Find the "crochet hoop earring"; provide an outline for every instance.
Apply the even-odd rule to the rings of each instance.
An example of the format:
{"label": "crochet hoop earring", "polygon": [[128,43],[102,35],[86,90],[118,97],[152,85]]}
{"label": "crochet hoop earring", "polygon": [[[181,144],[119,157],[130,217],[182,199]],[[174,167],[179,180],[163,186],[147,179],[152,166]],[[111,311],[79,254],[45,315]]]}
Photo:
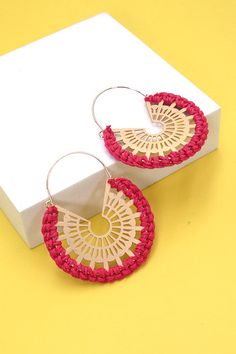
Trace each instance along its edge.
{"label": "crochet hoop earring", "polygon": [[[42,226],[42,232],[46,246],[51,256],[59,268],[74,277],[95,282],[110,282],[121,279],[130,274],[146,260],[152,246],[154,237],[154,219],[148,202],[135,184],[125,178],[113,178],[104,163],[97,157],[89,153],[80,151],[76,151],[65,155],[60,158],[53,164],[48,173],[46,183],[46,187],[49,199],[46,203],[47,207],[43,217]],[[60,206],[55,204],[49,189],[49,179],[52,171],[56,164],[68,156],[74,154],[83,154],[91,156],[99,161],[102,165],[107,176],[102,211],[102,216],[108,223],[108,231],[99,235],[93,231],[91,221],[84,218]]]}
{"label": "crochet hoop earring", "polygon": [[[126,86],[117,86],[105,89],[96,96],[92,104],[92,114],[95,122],[101,130],[100,135],[104,140],[105,145],[109,152],[118,160],[128,165],[149,169],[167,167],[183,162],[192,156],[201,149],[207,139],[208,131],[208,124],[205,116],[201,110],[192,102],[178,95],[163,92],[152,95],[146,95],[139,91]],[[143,128],[129,128],[113,129],[108,124],[105,129],[99,124],[95,112],[95,105],[99,97],[104,93],[114,89],[126,89],[134,91],[143,96],[152,123],[158,126],[160,131],[155,134],[150,134]]]}

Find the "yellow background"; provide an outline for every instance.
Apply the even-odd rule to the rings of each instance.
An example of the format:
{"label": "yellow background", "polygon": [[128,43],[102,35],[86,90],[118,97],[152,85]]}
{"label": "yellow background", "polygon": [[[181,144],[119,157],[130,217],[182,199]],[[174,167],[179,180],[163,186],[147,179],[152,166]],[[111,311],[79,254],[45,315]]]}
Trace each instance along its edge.
{"label": "yellow background", "polygon": [[0,0],[0,54],[4,53],[43,36],[103,11],[108,12],[194,82],[223,107],[219,150],[145,190],[155,214],[157,227],[156,242],[149,260],[144,267],[125,280],[108,285],[95,285],[75,280],[58,270],[52,262],[43,246],[29,251],[2,213],[0,213],[0,279],[1,283],[0,320],[0,353],[5,354],[52,354],[57,353],[96,354],[236,354],[236,234],[235,230],[236,132],[236,99],[235,90],[236,68],[236,0],[231,0],[161,1],[87,0]]}

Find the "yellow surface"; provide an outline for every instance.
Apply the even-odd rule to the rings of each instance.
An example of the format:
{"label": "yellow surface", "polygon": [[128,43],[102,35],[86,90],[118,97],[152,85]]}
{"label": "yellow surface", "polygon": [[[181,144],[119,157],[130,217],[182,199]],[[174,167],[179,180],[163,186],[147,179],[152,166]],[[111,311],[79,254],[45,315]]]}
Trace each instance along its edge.
{"label": "yellow surface", "polygon": [[43,246],[29,251],[4,216],[0,212],[0,249],[1,309],[0,350],[1,354],[93,354],[236,354],[236,234],[235,227],[236,133],[235,70],[236,54],[236,0],[161,1],[157,0],[135,1],[113,0],[108,1],[80,0],[0,0],[0,52],[4,53],[17,47],[100,12],[107,11],[189,78],[223,107],[221,130],[220,149],[144,191],[155,213],[157,228],[157,239],[150,258],[146,265],[129,278],[111,285],[93,285],[72,279],[55,267]]}

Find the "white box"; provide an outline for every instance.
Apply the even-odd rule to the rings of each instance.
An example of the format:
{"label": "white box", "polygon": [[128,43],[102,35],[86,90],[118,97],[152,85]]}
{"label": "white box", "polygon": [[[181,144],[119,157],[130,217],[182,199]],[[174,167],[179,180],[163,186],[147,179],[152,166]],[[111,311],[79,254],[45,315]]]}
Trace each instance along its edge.
{"label": "white box", "polygon": [[[141,188],[148,186],[216,148],[218,144],[218,135],[220,115],[219,106],[115,20],[107,14],[101,14],[4,55],[0,59],[0,95],[1,99],[0,110],[1,124],[0,155],[0,206],[16,229],[31,248],[43,241],[40,232],[42,215],[45,207],[44,202],[47,198],[45,183],[46,174],[51,164],[60,156],[71,151],[82,150],[94,153],[104,161],[114,176],[125,176],[131,179]],[[113,85],[125,85],[133,87],[150,94],[163,91],[179,94],[195,102],[207,116],[210,131],[208,139],[201,151],[185,163],[169,168],[149,170],[130,167],[117,162],[106,152],[103,142],[98,136],[99,130],[92,120],[91,105],[93,98],[100,91]],[[81,156],[75,156],[57,166],[52,177],[52,192],[59,192],[55,198],[62,206],[66,206],[87,218],[100,211],[105,177],[101,167],[95,160]],[[140,126],[150,128],[141,96],[125,90],[115,90],[100,98],[97,104],[97,114],[102,125],[110,124],[114,127]]]}

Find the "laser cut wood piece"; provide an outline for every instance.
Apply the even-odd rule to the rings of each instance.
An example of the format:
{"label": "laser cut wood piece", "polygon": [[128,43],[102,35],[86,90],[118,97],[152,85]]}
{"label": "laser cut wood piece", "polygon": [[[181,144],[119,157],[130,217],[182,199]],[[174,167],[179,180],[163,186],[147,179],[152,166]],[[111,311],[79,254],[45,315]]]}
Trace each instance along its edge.
{"label": "laser cut wood piece", "polygon": [[102,267],[108,270],[112,262],[122,266],[122,259],[127,258],[134,255],[131,250],[132,246],[140,243],[139,238],[139,232],[144,228],[138,224],[140,213],[133,210],[133,200],[127,198],[122,191],[118,192],[113,190],[108,182],[106,182],[105,192],[102,211],[102,216],[109,222],[109,229],[104,235],[96,235],[92,230],[90,221],[57,205],[56,206],[59,213],[57,226],[59,234],[59,240],[63,241],[65,240],[68,246],[66,249],[67,254],[74,252],[77,257],[76,259],[78,263],[87,263],[92,269]]}
{"label": "laser cut wood piece", "polygon": [[158,125],[162,130],[156,134],[149,134],[144,128],[135,128],[113,129],[117,141],[121,144],[122,148],[132,152],[133,154],[145,156],[149,158],[152,155],[164,156],[173,151],[178,151],[182,146],[186,145],[194,134],[196,124],[195,123],[192,115],[186,115],[186,108],[180,109],[176,108],[176,103],[174,102],[170,105],[165,105],[163,101],[158,104],[151,104],[150,102],[146,102],[147,109],[153,123]]}

